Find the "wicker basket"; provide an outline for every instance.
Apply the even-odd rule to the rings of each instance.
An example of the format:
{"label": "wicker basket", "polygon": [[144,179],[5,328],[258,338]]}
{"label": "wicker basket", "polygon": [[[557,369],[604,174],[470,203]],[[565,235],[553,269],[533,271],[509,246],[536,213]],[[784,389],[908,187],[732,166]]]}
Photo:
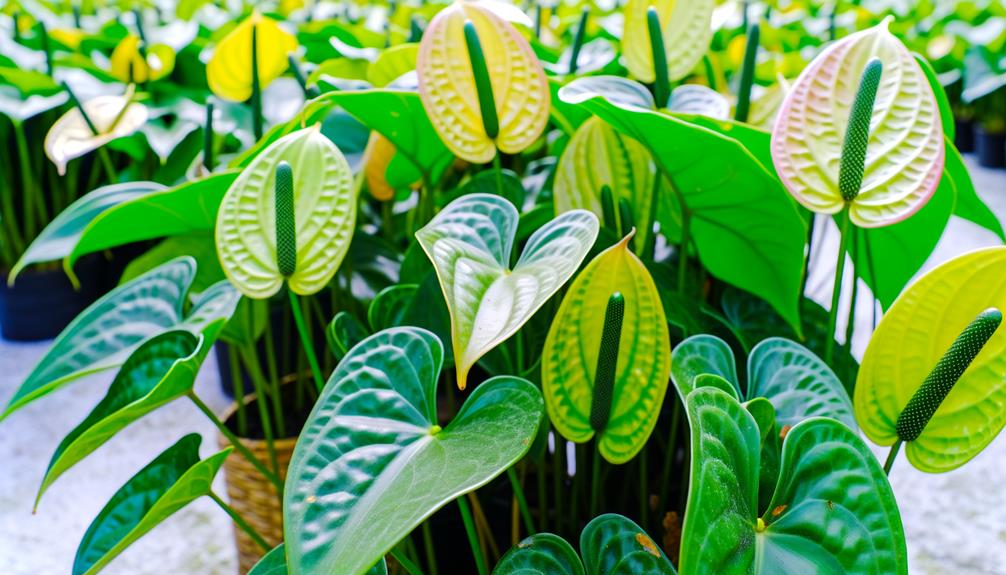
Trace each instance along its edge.
{"label": "wicker basket", "polygon": [[[225,459],[224,468],[230,505],[273,547],[283,540],[282,511],[275,488],[247,459],[239,454],[235,454]],[[238,551],[239,572],[246,575],[265,553],[243,530],[235,527],[234,531]],[[291,459],[296,441],[296,437],[275,440],[274,445],[281,478],[285,479],[287,468]],[[267,441],[255,439],[241,439],[242,443],[262,462],[269,462]],[[235,403],[224,415],[224,422],[233,416],[237,408]],[[222,448],[231,445],[226,438],[218,433],[218,443]],[[245,397],[243,401],[247,407],[256,398],[253,394]]]}

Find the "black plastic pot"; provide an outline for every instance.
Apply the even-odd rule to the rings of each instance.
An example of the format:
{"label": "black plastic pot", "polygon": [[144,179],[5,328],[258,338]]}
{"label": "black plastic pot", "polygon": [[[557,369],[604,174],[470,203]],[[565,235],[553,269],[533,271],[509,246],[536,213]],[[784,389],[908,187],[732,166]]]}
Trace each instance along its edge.
{"label": "black plastic pot", "polygon": [[955,129],[954,146],[962,153],[970,153],[974,151],[975,142],[974,127],[973,121],[969,119],[954,119]]}
{"label": "black plastic pot", "polygon": [[986,132],[981,126],[975,127],[975,151],[980,165],[985,167],[994,168],[1001,168],[1006,167],[1006,133],[1000,132]]}
{"label": "black plastic pot", "polygon": [[74,268],[82,286],[79,291],[75,289],[61,267],[37,269],[29,268],[22,272],[13,286],[8,286],[6,281],[0,281],[0,334],[4,339],[12,341],[36,341],[54,338],[82,311],[107,291],[106,264],[102,257],[94,256],[81,259]]}

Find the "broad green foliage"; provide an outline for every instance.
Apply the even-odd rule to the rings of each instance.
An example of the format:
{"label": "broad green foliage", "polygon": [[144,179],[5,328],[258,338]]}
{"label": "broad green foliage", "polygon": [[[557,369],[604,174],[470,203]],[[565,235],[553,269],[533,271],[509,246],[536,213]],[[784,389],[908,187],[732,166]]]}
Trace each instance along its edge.
{"label": "broad green foliage", "polygon": [[631,575],[643,573],[654,575],[676,575],[674,567],[660,548],[637,524],[625,517],[615,514],[605,514],[595,518],[586,525],[581,534],[580,546],[583,557],[583,563],[572,546],[559,536],[549,533],[537,534],[522,541],[504,555],[494,570],[492,575]]}
{"label": "broad green foliage", "polygon": [[[248,575],[288,575],[288,571],[285,553],[285,544],[280,544],[264,556],[252,569]],[[388,575],[387,566],[383,558],[369,570],[365,575]]]}
{"label": "broad green foliage", "polygon": [[524,456],[537,433],[544,407],[540,392],[528,381],[513,377],[496,377],[482,383],[470,395],[450,424],[441,430],[436,417],[436,388],[443,357],[442,346],[434,334],[418,328],[402,327],[382,331],[356,345],[342,361],[324,389],[298,441],[288,473],[284,509],[285,539],[291,574],[337,573],[360,575],[433,512],[456,497],[484,485]]}
{"label": "broad green foliage", "polygon": [[[990,307],[1006,309],[1006,248],[998,247],[974,251],[949,261],[931,271],[907,288],[882,319],[865,353],[855,392],[856,417],[865,434],[879,445],[891,445],[897,438],[896,422],[901,412],[957,336],[980,313]],[[957,468],[975,456],[999,434],[1006,422],[1006,412],[998,408],[1006,399],[1006,330],[999,329],[959,380],[920,436],[906,445],[907,458],[918,469],[929,472],[942,472]]]}
{"label": "broad green foliage", "polygon": [[122,365],[126,359],[143,341],[168,330],[181,329],[197,334],[201,333],[212,342],[233,312],[240,296],[228,283],[222,282],[205,291],[187,312],[183,313],[186,294],[196,272],[194,259],[181,256],[113,290],[86,309],[58,336],[54,343],[14,394],[3,413],[3,418],[28,403],[86,375]]}
{"label": "broad green foliage", "polygon": [[683,401],[696,388],[711,383],[700,379],[705,374],[718,376],[732,384],[734,397],[748,401],[761,397],[769,400],[777,413],[779,426],[793,426],[807,418],[821,416],[836,419],[852,429],[857,429],[852,403],[841,382],[827,364],[805,347],[788,339],[774,337],[763,340],[750,351],[746,371],[748,380],[745,386],[740,385],[732,351],[724,341],[715,336],[702,334],[690,337],[674,348],[671,376]]}
{"label": "broad green foliage", "polygon": [[80,198],[55,217],[27,248],[18,261],[10,270],[8,281],[13,282],[21,271],[30,264],[58,260],[70,254],[78,243],[84,232],[94,220],[102,214],[128,201],[144,197],[163,189],[161,185],[151,182],[131,182],[106,186],[95,190]]}
{"label": "broad green foliage", "polygon": [[680,114],[700,115],[719,120],[727,120],[730,115],[730,103],[725,96],[705,86],[690,84],[685,84],[677,87],[673,90],[667,107],[668,111]]}
{"label": "broad green foliage", "polygon": [[[508,22],[494,11],[479,3],[456,1],[439,12],[430,23],[423,35],[417,61],[420,96],[434,126],[443,141],[454,154],[470,162],[483,163],[491,161],[498,151],[518,154],[542,135],[549,117],[549,88],[542,65],[523,36]],[[497,116],[501,121],[498,135],[490,138],[484,127],[471,64],[459,66],[459,62],[470,62],[462,25],[467,19],[473,23],[482,46],[487,68],[492,71],[492,90]]]}
{"label": "broad green foliage", "polygon": [[[217,220],[216,241],[219,258],[228,279],[246,296],[262,300],[278,292],[285,281],[294,292],[303,295],[315,293],[325,286],[336,272],[349,247],[356,219],[356,200],[352,187],[352,172],[338,148],[314,126],[292,133],[274,142],[252,161],[230,187],[221,202]],[[277,261],[275,183],[276,168],[284,161],[292,166],[294,185],[294,209],[297,252],[295,272],[287,278],[282,275]]]}
{"label": "broad green foliage", "polygon": [[88,528],[78,548],[71,575],[94,575],[134,542],[176,512],[198,498],[209,493],[213,479],[231,450],[226,449],[200,461],[198,452],[201,438],[198,434],[191,434],[184,437],[157,457],[120,488]]}
{"label": "broad green foliage", "polygon": [[98,133],[94,133],[77,107],[72,108],[53,124],[46,137],[44,145],[46,155],[55,164],[60,175],[64,175],[69,162],[101,147],[113,140],[134,134],[147,120],[149,115],[148,109],[142,104],[132,101],[129,97],[107,95],[96,97],[83,103],[83,107]]}
{"label": "broad green foliage", "polygon": [[761,435],[757,421],[734,398],[719,389],[702,388],[689,395],[686,404],[692,435],[692,462],[690,488],[683,529],[679,567],[682,574],[842,574],[907,573],[907,553],[904,542],[904,534],[893,493],[876,459],[856,434],[834,419],[810,418],[794,426],[784,438],[778,482],[764,515],[758,516]]}
{"label": "broad green foliage", "polygon": [[[594,116],[581,124],[565,147],[556,167],[553,195],[556,214],[575,209],[587,209],[602,219],[601,188],[606,185],[612,190],[613,205],[617,208],[621,199],[625,199],[632,208],[633,221],[642,224],[649,221],[656,177],[655,166],[649,151],[635,140],[618,132],[608,124]],[[643,225],[639,230],[637,242],[645,246],[650,231]],[[628,229],[621,222],[616,208],[616,222],[604,222],[628,234]]]}
{"label": "broad green foliage", "polygon": [[[647,24],[647,9],[651,6],[656,8],[661,25],[668,67],[668,76],[671,81],[677,81],[688,75],[699,62],[708,49],[712,36],[711,18],[716,4],[713,0],[629,0],[625,6],[625,21],[622,42],[622,49],[626,65],[633,76],[642,82],[653,82],[655,78],[653,56]],[[664,107],[667,102],[658,102],[659,107]]]}
{"label": "broad green foliage", "polygon": [[615,102],[604,94],[578,89],[577,81],[560,90],[560,97],[571,103],[577,103],[596,114],[621,132],[637,140],[649,149],[663,174],[669,179],[691,217],[691,229],[699,257],[706,268],[715,276],[764,298],[797,330],[799,325],[798,299],[803,266],[806,229],[802,218],[776,178],[737,141],[662,113]]}
{"label": "broad green foliage", "polygon": [[288,67],[287,55],[297,48],[296,38],[283,30],[275,20],[262,16],[256,11],[237,26],[218,43],[206,68],[207,78],[211,90],[218,96],[224,99],[239,102],[247,100],[252,94],[252,28],[256,30],[258,76],[260,85],[264,88],[281,75]]}
{"label": "broad green foliage", "polygon": [[[944,162],[943,132],[937,102],[923,70],[908,50],[889,30],[887,20],[877,26],[848,36],[828,47],[804,70],[785,99],[773,132],[772,152],[778,174],[795,198],[812,211],[828,214],[839,213],[848,203],[852,222],[861,227],[880,227],[901,221],[918,211],[930,198],[938,185]],[[849,203],[839,190],[839,166],[851,107],[858,84],[838,78],[860,78],[870,58],[878,58],[884,68],[873,110],[866,156],[865,172],[858,197]]]}
{"label": "broad green foliage", "polygon": [[598,441],[599,452],[611,463],[626,463],[645,445],[656,423],[665,394],[671,367],[671,358],[667,322],[657,289],[645,266],[628,247],[631,234],[590,262],[569,288],[552,322],[542,355],[542,385],[550,418],[559,433],[569,440],[580,443],[588,441],[595,433],[590,420],[606,306],[611,295],[618,292],[624,297],[625,307],[611,405],[611,415]]}
{"label": "broad green foliage", "polygon": [[575,272],[597,237],[599,226],[596,216],[584,210],[574,210],[562,214],[540,228],[529,238],[520,257],[514,266],[510,267],[511,255],[518,222],[518,211],[507,199],[487,194],[470,194],[455,200],[415,235],[434,266],[451,316],[451,330],[459,388],[465,389],[468,372],[479,358],[515,333]]}
{"label": "broad green foliage", "polygon": [[38,491],[36,506],[47,489],[58,477],[127,426],[152,411],[191,391],[200,366],[212,343],[187,331],[167,331],[146,341],[133,352],[120,369],[105,396],[80,424],[63,439],[53,456]]}

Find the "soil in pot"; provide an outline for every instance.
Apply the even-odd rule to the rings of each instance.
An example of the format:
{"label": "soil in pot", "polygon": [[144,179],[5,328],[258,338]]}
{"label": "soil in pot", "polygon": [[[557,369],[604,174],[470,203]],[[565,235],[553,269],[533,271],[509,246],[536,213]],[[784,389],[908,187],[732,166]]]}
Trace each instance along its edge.
{"label": "soil in pot", "polygon": [[80,289],[75,289],[59,263],[42,266],[33,266],[21,272],[13,286],[9,286],[5,280],[7,274],[3,271],[3,279],[0,283],[0,336],[11,341],[36,341],[54,338],[81,312],[103,294],[106,288],[107,263],[101,255],[95,255],[81,259],[75,267],[80,283]]}
{"label": "soil in pot", "polygon": [[981,166],[992,168],[999,168],[1006,167],[1006,132],[988,132],[980,126],[975,128],[975,152],[978,158],[978,161]]}

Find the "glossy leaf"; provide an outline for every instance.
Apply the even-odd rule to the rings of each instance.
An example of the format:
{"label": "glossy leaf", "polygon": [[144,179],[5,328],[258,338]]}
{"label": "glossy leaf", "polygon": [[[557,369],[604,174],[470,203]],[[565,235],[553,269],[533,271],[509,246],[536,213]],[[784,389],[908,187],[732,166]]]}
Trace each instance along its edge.
{"label": "glossy leaf", "polygon": [[683,574],[840,574],[907,573],[907,554],[900,516],[891,488],[876,459],[859,437],[841,423],[827,418],[810,418],[793,427],[784,439],[779,479],[765,513],[758,517],[761,434],[755,419],[737,401],[719,389],[698,389],[687,398],[687,410],[692,433],[692,460],[690,488],[681,543],[680,569]]}
{"label": "glossy leaf", "polygon": [[[633,76],[642,82],[653,82],[655,78],[653,58],[647,21],[647,9],[652,6],[656,9],[661,25],[668,66],[668,76],[671,81],[677,81],[688,75],[700,61],[709,48],[712,37],[712,15],[716,3],[712,0],[629,0],[624,8],[625,21],[622,39],[622,50],[626,65]],[[660,102],[661,107],[666,103]]]}
{"label": "glossy leaf", "polygon": [[500,560],[493,571],[493,575],[585,575],[584,567],[577,553],[565,539],[551,533],[539,533],[523,540],[507,552]]}
{"label": "glossy leaf", "polygon": [[388,328],[403,325],[408,307],[415,298],[419,287],[415,284],[397,284],[384,289],[373,299],[368,309],[368,323],[374,332]]}
{"label": "glossy leaf", "polygon": [[297,48],[296,39],[290,34],[283,30],[275,20],[262,16],[257,11],[239,24],[218,43],[206,67],[207,81],[214,94],[223,99],[238,102],[243,102],[252,96],[252,28],[256,28],[258,52],[257,57],[259,83],[263,89],[285,72],[288,66],[288,54]]}
{"label": "glossy leaf", "polygon": [[625,517],[615,514],[605,514],[595,518],[586,525],[581,534],[580,546],[587,575],[629,575],[639,573],[654,575],[676,575],[675,569],[660,547],[637,524]]}
{"label": "glossy leaf", "polygon": [[116,375],[105,396],[79,425],[62,440],[51,459],[38,491],[36,506],[47,489],[59,476],[102,445],[127,426],[152,411],[191,391],[200,366],[212,343],[187,331],[168,331],[148,340],[135,349]]}
{"label": "glossy leaf", "polygon": [[60,333],[53,344],[11,398],[0,420],[30,402],[84,376],[121,365],[137,346],[151,337],[172,329],[181,329],[213,339],[233,312],[240,296],[229,284],[223,282],[204,292],[183,317],[183,303],[196,271],[194,260],[188,257],[180,257],[114,289],[86,309]]}
{"label": "glossy leaf", "polygon": [[728,119],[730,115],[730,104],[725,96],[705,86],[694,84],[685,84],[677,87],[673,90],[667,107],[669,111],[676,113],[702,115],[713,119],[724,120]]}
{"label": "glossy leaf", "polygon": [[140,53],[140,37],[130,34],[122,39],[112,53],[110,61],[111,67],[110,73],[120,81],[126,83],[141,83],[161,79],[172,72],[175,62],[175,52],[169,46],[162,44],[149,45],[144,48],[146,58]]}
{"label": "glossy leaf", "polygon": [[288,575],[288,572],[285,553],[285,544],[280,543],[259,560],[252,568],[247,575]]}
{"label": "glossy leaf", "polygon": [[944,162],[943,132],[937,102],[924,72],[909,51],[889,30],[886,20],[877,26],[848,36],[826,48],[802,73],[785,99],[773,132],[772,152],[778,174],[794,197],[809,209],[818,213],[837,214],[846,204],[839,190],[839,168],[846,128],[858,82],[847,80],[860,77],[868,61],[878,57],[883,68],[871,122],[864,175],[860,194],[849,205],[851,221],[859,227],[880,227],[904,220],[919,210],[930,198],[938,185]]}
{"label": "glossy leaf", "polygon": [[122,96],[106,95],[93,98],[83,103],[84,108],[99,134],[94,133],[77,107],[73,107],[61,116],[50,128],[45,138],[44,149],[47,156],[56,166],[59,174],[65,176],[67,164],[72,160],[95,150],[116,139],[134,134],[147,120],[149,115],[147,107]]}
{"label": "glossy leaf", "polygon": [[434,266],[451,316],[451,331],[459,387],[464,390],[468,372],[479,358],[515,333],[574,273],[595,241],[599,228],[597,217],[582,209],[562,214],[540,228],[531,236],[515,266],[510,268],[511,255],[518,222],[518,213],[513,204],[498,196],[486,194],[470,194],[455,200],[415,235]]}
{"label": "glossy leaf", "polygon": [[774,408],[779,426],[792,426],[807,418],[821,416],[836,419],[852,429],[857,429],[852,403],[842,383],[827,364],[804,346],[785,338],[771,337],[760,342],[749,352],[747,368],[747,383],[742,387],[739,382],[733,354],[726,342],[715,336],[704,334],[690,337],[679,344],[674,350],[672,375],[682,400],[703,383],[699,378],[705,374],[719,376],[731,383],[737,397],[749,401],[760,397],[768,399]]}
{"label": "glossy leaf", "polygon": [[624,134],[637,140],[649,149],[659,168],[673,183],[691,214],[691,228],[701,262],[710,272],[722,279],[766,299],[799,332],[798,300],[803,266],[806,231],[803,219],[775,177],[736,140],[658,112],[615,103],[598,94],[576,88],[577,80],[561,90],[560,97],[571,103],[576,103],[593,112]]}
{"label": "glossy leaf", "polygon": [[341,362],[324,389],[298,441],[288,473],[284,513],[285,538],[291,574],[320,573],[362,574],[433,512],[456,497],[484,485],[522,457],[536,435],[543,412],[542,396],[530,382],[514,377],[493,378],[476,387],[448,427],[441,430],[436,421],[436,388],[444,349],[434,334],[418,328],[407,327],[384,330],[358,344]]}
{"label": "glossy leaf", "polygon": [[[400,156],[407,160],[420,174],[424,175],[432,182],[437,182],[454,159],[453,155],[440,139],[429,118],[418,95],[413,92],[388,89],[380,90],[341,91],[326,93],[315,101],[337,104],[369,128],[381,134],[394,146]],[[416,176],[410,174],[409,181]]]}
{"label": "glossy leaf", "polygon": [[162,185],[152,182],[139,181],[105,186],[90,192],[75,201],[55,217],[35,238],[11,269],[7,280],[12,284],[18,275],[26,266],[36,263],[58,260],[70,254],[86,229],[99,215],[123,203],[163,189]]}
{"label": "glossy leaf", "polygon": [[[930,271],[906,289],[882,319],[865,353],[855,392],[856,417],[868,437],[879,445],[891,445],[897,438],[896,421],[909,400],[966,325],[988,307],[1006,308],[1006,247],[997,247],[975,251],[955,258]],[[918,439],[906,444],[906,454],[913,465],[926,472],[943,472],[957,468],[975,456],[999,434],[1006,422],[1006,412],[999,408],[1006,400],[1006,330],[999,329],[957,383]]]}
{"label": "glossy leaf", "polygon": [[204,178],[180,184],[172,188],[147,194],[124,202],[101,213],[86,226],[69,253],[65,255],[64,267],[68,270],[84,255],[129,243],[196,232],[213,232],[220,203],[228,188],[238,176],[238,170],[213,174]]}
{"label": "glossy leaf", "polygon": [[[443,141],[454,154],[472,163],[488,163],[496,154],[497,148],[504,153],[513,154],[522,151],[542,135],[549,117],[550,94],[544,69],[525,38],[508,22],[494,11],[479,3],[456,1],[439,12],[433,19],[423,34],[417,61],[420,96],[434,126]],[[497,116],[500,120],[498,137],[490,138],[485,131],[463,29],[466,19],[473,23],[483,50],[490,75]]]}
{"label": "glossy leaf", "polygon": [[[268,147],[246,167],[224,195],[217,218],[216,241],[220,262],[229,280],[246,296],[258,299],[268,298],[279,291],[285,281],[296,294],[311,295],[326,286],[347,254],[356,219],[356,200],[352,184],[353,174],[340,150],[314,126],[284,136]],[[293,170],[296,249],[296,270],[288,277],[282,276],[277,262],[275,186],[275,169],[284,160]]]}
{"label": "glossy leaf", "polygon": [[[396,188],[390,184],[387,178],[387,172],[390,165],[397,152],[393,144],[378,132],[372,132],[370,136],[365,154],[364,172],[368,192],[376,199],[380,201],[387,201],[395,199]],[[411,168],[411,161],[407,164]]]}
{"label": "glossy leaf", "polygon": [[331,352],[336,359],[341,360],[348,352],[352,348],[368,336],[370,332],[359,320],[348,312],[342,311],[333,317],[326,330],[326,338]]}
{"label": "glossy leaf", "polygon": [[[579,126],[568,143],[558,161],[553,186],[553,199],[557,214],[574,209],[587,209],[602,219],[601,188],[606,185],[611,189],[614,206],[618,206],[621,199],[626,199],[632,207],[633,221],[641,224],[649,221],[656,173],[655,165],[649,151],[637,141],[620,133],[598,117],[592,117]],[[647,237],[651,231],[642,226],[639,230],[638,243],[646,245]],[[626,234],[629,230],[618,221],[617,228]]]}
{"label": "glossy leaf", "polygon": [[118,490],[87,529],[77,551],[72,571],[72,575],[92,575],[98,572],[133,543],[170,516],[196,499],[210,492],[213,480],[232,448],[221,451],[204,460],[200,460],[198,451],[202,438],[197,434],[189,434],[158,456]]}
{"label": "glossy leaf", "polygon": [[630,235],[600,254],[586,266],[569,288],[551,325],[542,356],[542,385],[550,418],[556,428],[566,439],[579,443],[588,441],[594,434],[590,419],[601,339],[609,297],[616,292],[623,294],[625,306],[614,384],[610,418],[598,441],[599,452],[611,463],[626,463],[644,446],[656,423],[665,394],[671,367],[671,358],[667,322],[657,289],[645,266],[629,248]]}

